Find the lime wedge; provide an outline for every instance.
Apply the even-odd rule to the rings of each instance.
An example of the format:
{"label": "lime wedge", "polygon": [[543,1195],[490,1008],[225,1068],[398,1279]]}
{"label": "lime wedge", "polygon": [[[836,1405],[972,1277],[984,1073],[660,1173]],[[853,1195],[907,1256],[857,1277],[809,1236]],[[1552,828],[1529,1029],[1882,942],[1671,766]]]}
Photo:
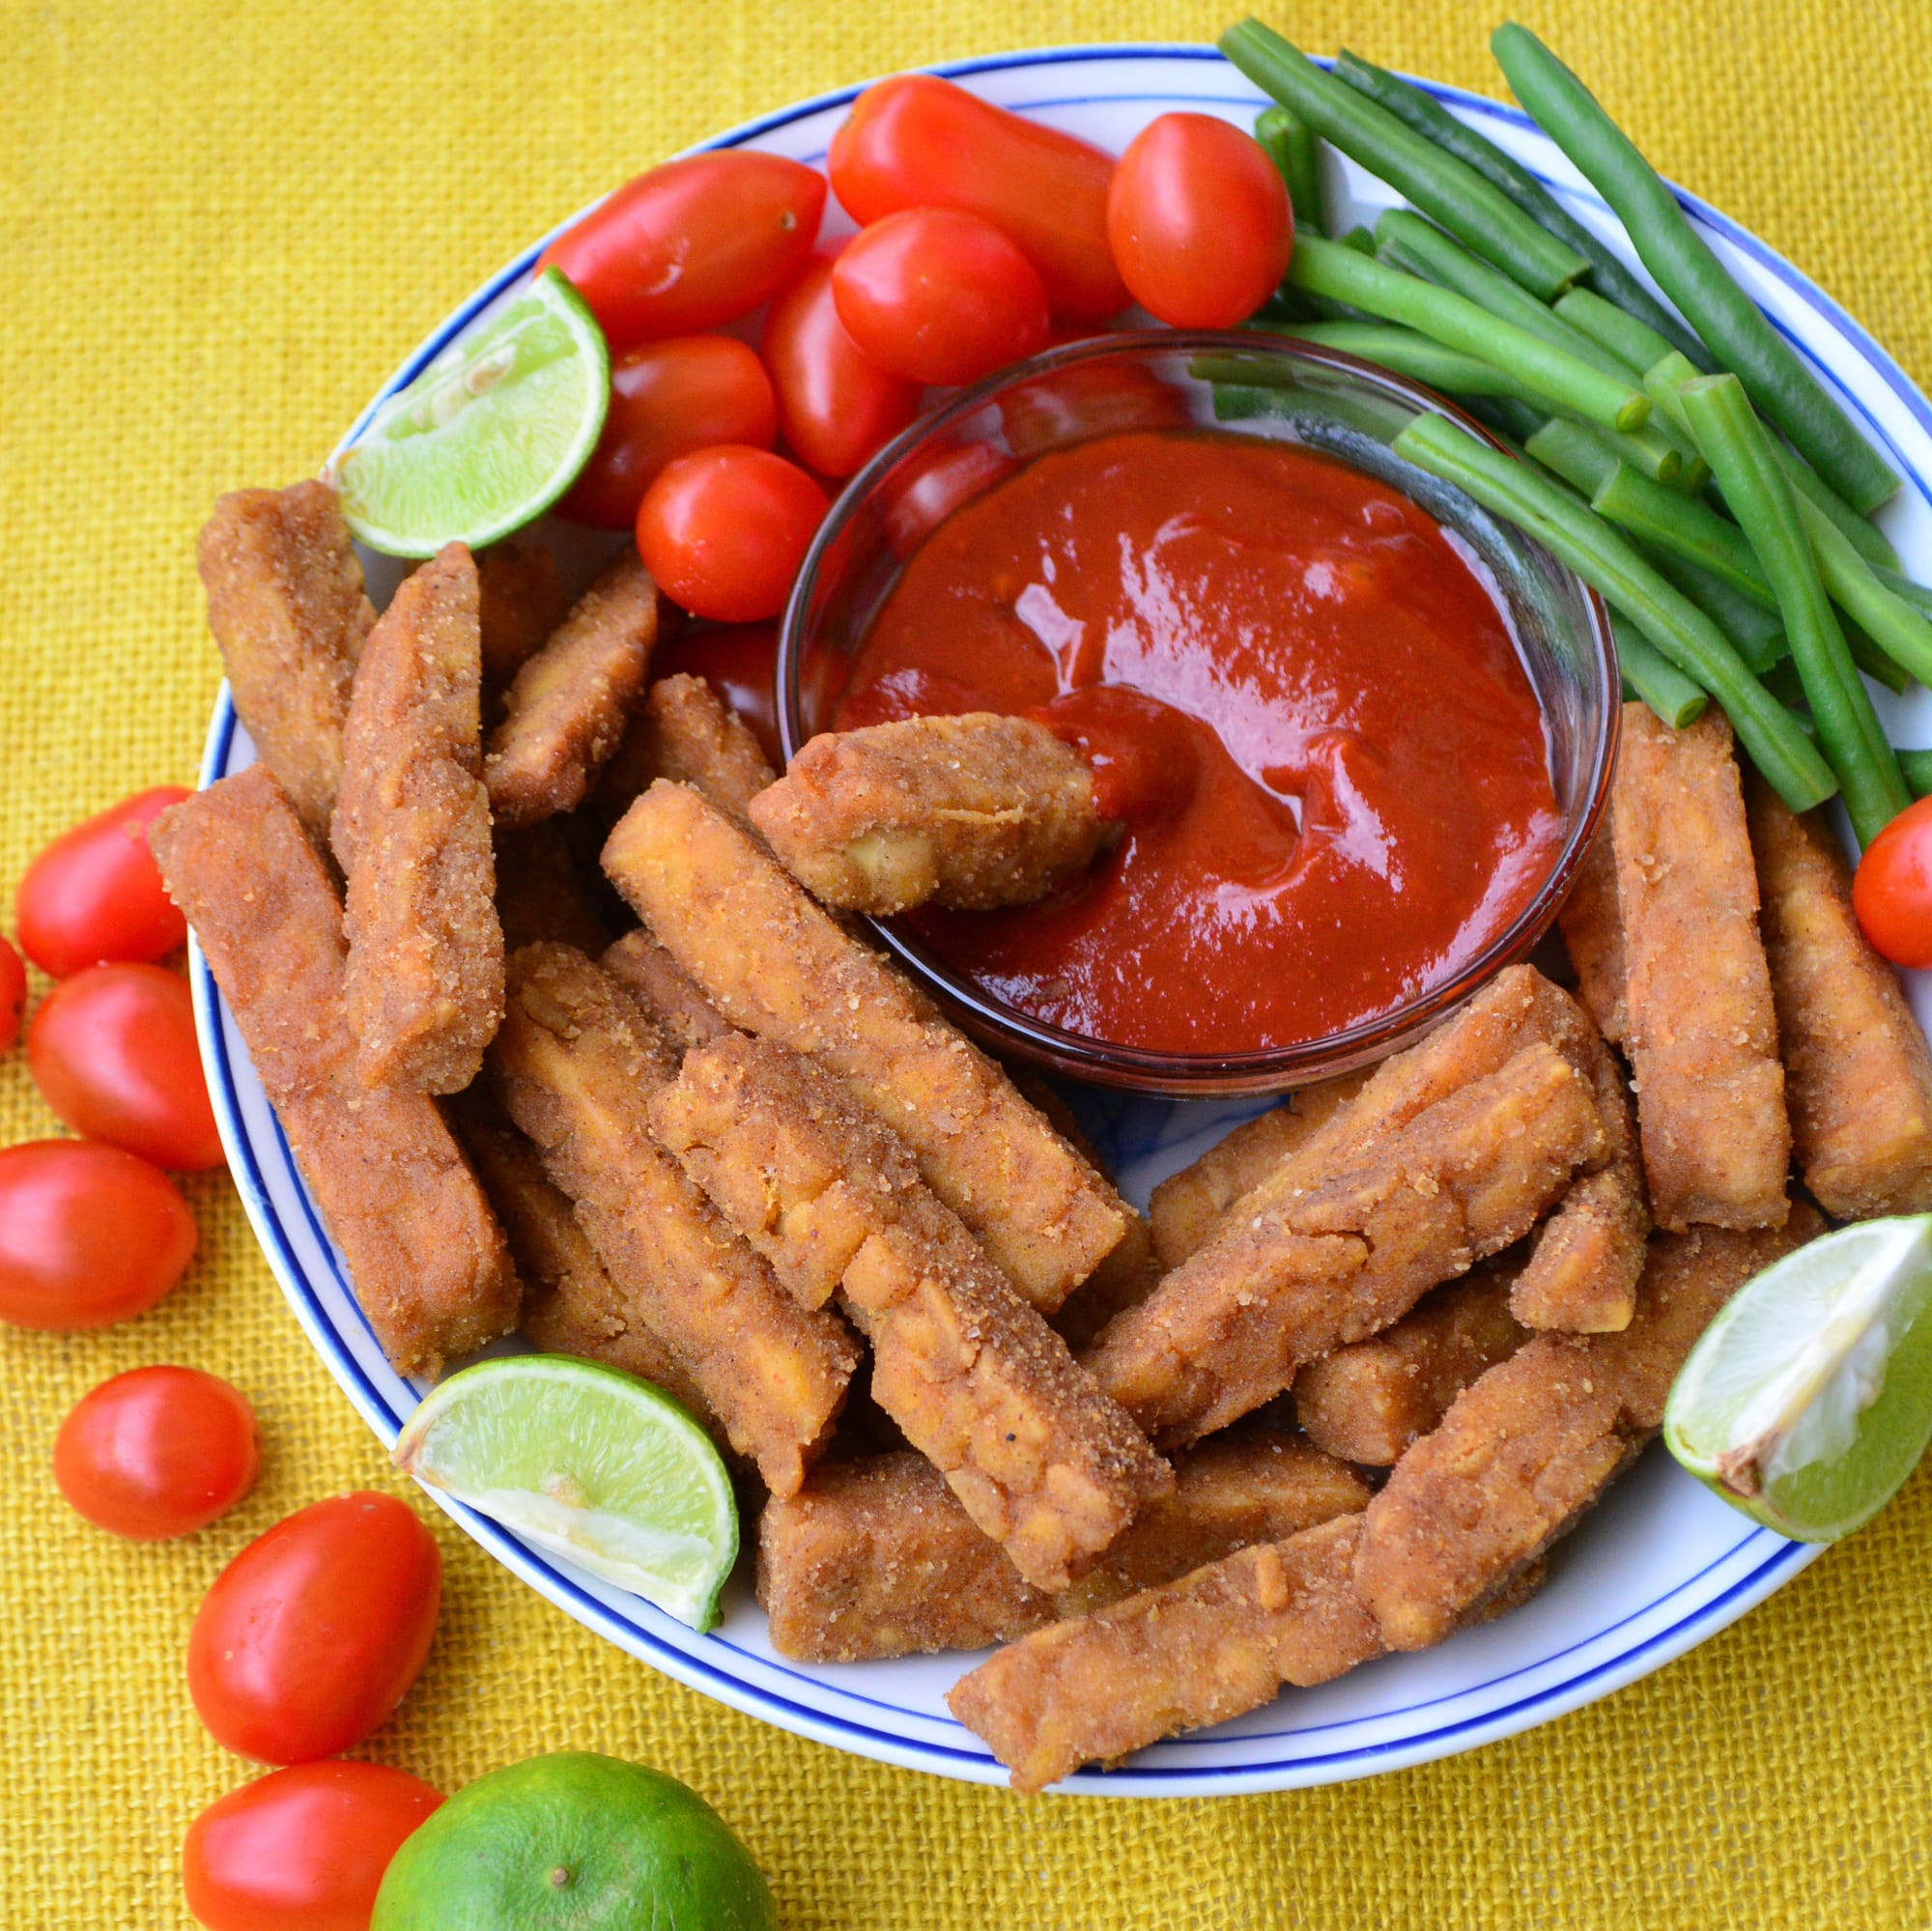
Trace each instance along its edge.
{"label": "lime wedge", "polygon": [[552,269],[483,325],[440,354],[414,382],[384,404],[358,440],[334,463],[332,477],[354,534],[378,551],[400,556],[430,556],[451,540],[480,548],[530,523],[564,493],[587,461],[598,440],[610,397],[609,355],[602,332],[580,296],[560,272]]}
{"label": "lime wedge", "polygon": [[708,1629],[718,1621],[717,1598],[738,1553],[738,1522],[731,1484],[719,1453],[696,1422],[664,1392],[626,1373],[572,1356],[529,1355],[486,1359],[438,1384],[411,1416],[394,1450],[395,1466],[428,1486],[441,1490],[539,1546],[656,1604],[695,1629]]}
{"label": "lime wedge", "polygon": [[1696,1346],[1673,1385],[1664,1415],[1664,1439],[1678,1462],[1731,1505],[1783,1535],[1808,1542],[1834,1542],[1865,1522],[1903,1486],[1932,1434],[1932,1214],[1848,1225],[1795,1251],[1754,1278],[1725,1307]]}

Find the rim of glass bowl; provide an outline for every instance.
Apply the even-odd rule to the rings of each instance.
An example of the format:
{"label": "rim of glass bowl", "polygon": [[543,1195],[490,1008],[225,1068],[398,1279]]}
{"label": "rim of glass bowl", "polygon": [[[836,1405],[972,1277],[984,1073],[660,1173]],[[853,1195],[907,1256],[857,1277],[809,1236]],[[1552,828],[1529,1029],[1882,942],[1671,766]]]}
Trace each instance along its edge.
{"label": "rim of glass bowl", "polygon": [[[1121,1044],[1057,1027],[1004,1004],[880,919],[864,922],[892,955],[979,1039],[1062,1073],[1108,1087],[1178,1096],[1228,1096],[1284,1091],[1350,1071],[1417,1037],[1532,949],[1548,929],[1605,809],[1621,720],[1620,675],[1607,608],[1600,595],[1524,531],[1521,540],[1574,584],[1588,616],[1594,671],[1603,681],[1602,720],[1591,752],[1586,802],[1543,883],[1509,924],[1453,976],[1391,1011],[1309,1040],[1236,1053],[1184,1053]],[[800,694],[801,638],[817,586],[841,533],[880,480],[915,450],[1013,385],[1069,366],[1153,350],[1198,355],[1237,353],[1337,371],[1412,410],[1449,418],[1497,450],[1507,446],[1477,420],[1433,390],[1341,351],[1258,332],[1158,329],[1116,332],[1054,348],[997,372],[917,419],[852,477],[833,504],[805,558],[781,620],[776,669],[780,739],[787,764],[805,740]]]}

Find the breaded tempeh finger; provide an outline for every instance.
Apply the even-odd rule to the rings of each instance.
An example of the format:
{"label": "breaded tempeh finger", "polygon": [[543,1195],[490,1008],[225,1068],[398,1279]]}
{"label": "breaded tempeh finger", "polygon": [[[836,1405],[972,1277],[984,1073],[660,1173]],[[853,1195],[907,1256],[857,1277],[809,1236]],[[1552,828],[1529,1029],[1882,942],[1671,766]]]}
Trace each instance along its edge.
{"label": "breaded tempeh finger", "polygon": [[453,543],[406,580],[364,645],[344,734],[344,773],[331,829],[334,852],[347,876],[348,1013],[366,1081],[441,1093],[459,1091],[474,1079],[502,1012],[503,942],[495,903],[495,872],[488,802],[479,779],[479,671],[476,571],[467,548]]}
{"label": "breaded tempeh finger", "polygon": [[794,755],[783,778],[758,795],[749,814],[785,866],[826,905],[884,916],[929,902],[972,911],[1033,902],[1086,867],[1122,828],[1100,818],[1088,761],[1044,726],[1028,719],[980,712],[916,718],[813,738]]}
{"label": "breaded tempeh finger", "polygon": [[510,959],[508,1012],[491,1054],[512,1120],[537,1144],[549,1178],[568,1195],[604,1268],[638,1314],[672,1350],[739,1452],[754,1462],[773,1493],[793,1493],[829,1434],[858,1355],[853,1340],[836,1317],[802,1310],[785,1294],[763,1261],[733,1234],[647,1128],[646,1102],[673,1072],[668,1050],[624,990],[588,959],[566,946],[527,947]]}
{"label": "breaded tempeh finger", "polygon": [[567,1197],[549,1180],[536,1147],[511,1124],[480,1083],[447,1103],[448,1117],[500,1221],[527,1294],[521,1327],[539,1350],[580,1354],[625,1368],[665,1390],[689,1410],[722,1446],[726,1435],[696,1386],[668,1349],[632,1310],[605,1271]]}
{"label": "breaded tempeh finger", "polygon": [[1293,1388],[1296,1418],[1317,1447],[1349,1462],[1373,1466],[1391,1466],[1413,1440],[1434,1429],[1456,1397],[1491,1367],[1509,1356],[1530,1337],[1509,1311],[1510,1291],[1520,1265],[1501,1256],[1425,1296],[1409,1314],[1379,1333],[1342,1348],[1299,1370]]}
{"label": "breaded tempeh finger", "polygon": [[1558,924],[1578,982],[1577,996],[1605,1040],[1621,1044],[1627,1030],[1627,960],[1614,849],[1614,801],[1612,797],[1558,915]]}
{"label": "breaded tempeh finger", "polygon": [[385,1352],[401,1374],[435,1376],[445,1358],[472,1351],[515,1325],[521,1290],[500,1229],[435,1102],[422,1094],[364,1086],[346,1016],[341,905],[330,878],[286,795],[260,764],[175,807],[156,820],[150,838],[168,889],[198,936],[328,1234],[342,1252],[353,1290]]}
{"label": "breaded tempeh finger", "polygon": [[730,1023],[810,1055],[838,1076],[912,1148],[927,1184],[965,1222],[1025,1298],[1048,1314],[1122,1241],[1129,1213],[1113,1189],[899,974],[815,905],[751,835],[689,787],[659,781],[639,799],[613,832],[603,855],[607,871],[648,926]]}
{"label": "breaded tempeh finger", "polygon": [[601,953],[600,964],[643,1005],[675,1052],[680,1055],[726,1035],[734,1030],[671,956],[644,927],[638,927],[611,944]]}
{"label": "breaded tempeh finger", "polygon": [[1356,1598],[1350,1577],[1362,1519],[1347,1516],[1237,1553],[1084,1617],[1051,1625],[1004,1649],[955,1685],[946,1700],[958,1719],[988,1743],[1020,1792],[1037,1792],[1091,1760],[1112,1763],[1167,1735],[1226,1720],[1270,1701],[1284,1683],[1306,1687],[1327,1681],[1383,1652],[1375,1624]]}
{"label": "breaded tempeh finger", "polygon": [[1172,1474],[1134,1426],[1075,1364],[1065,1345],[997,1269],[962,1223],[925,1185],[908,1150],[835,1079],[804,1057],[769,1042],[734,1034],[687,1055],[679,1078],[652,1101],[652,1128],[800,1300],[814,1307],[833,1292],[873,1345],[872,1396],[943,1473],[976,1523],[1003,1546],[1018,1570],[1040,1588],[1064,1589],[1078,1566],[1109,1546],[1144,1505],[1169,1491]]}
{"label": "breaded tempeh finger", "polygon": [[1436,1429],[1407,1450],[1367,1514],[1355,1573],[1357,1585],[1390,1648],[1412,1650],[1436,1642],[1568,1529],[1661,1424],[1667,1389],[1699,1335],[1732,1293],[1757,1271],[1823,1229],[1817,1214],[1800,1207],[1782,1229],[1744,1233],[1699,1227],[1683,1235],[1654,1235],[1633,1322],[1620,1333],[1578,1338],[1541,1335],[1481,1377],[1457,1400]]}
{"label": "breaded tempeh finger", "polygon": [[758,1530],[758,1591],[775,1649],[797,1660],[848,1661],[987,1645],[1011,1639],[1059,1617],[1085,1613],[1258,1543],[1278,1541],[1319,1522],[1365,1508],[1371,1491],[1355,1472],[1284,1430],[1256,1427],[1213,1437],[1176,1462],[1176,1492],[1151,1506],[1068,1591],[1055,1597],[1033,1587],[971,1519],[930,1462],[910,1451],[819,1466],[795,1497],[766,1507]]}
{"label": "breaded tempeh finger", "polygon": [[599,785],[594,805],[606,822],[613,825],[638,796],[659,778],[692,785],[721,809],[742,819],[752,799],[776,780],[754,734],[702,677],[681,672],[653,684],[635,714]]}
{"label": "breaded tempeh finger", "polygon": [[569,605],[551,551],[537,541],[510,538],[491,546],[476,556],[480,592],[479,612],[481,669],[485,689],[493,695],[502,690],[563,619]]}
{"label": "breaded tempeh finger", "polygon": [[350,534],[329,485],[309,479],[282,491],[249,490],[222,496],[197,540],[197,563],[209,601],[209,623],[222,653],[237,712],[248,729],[262,762],[274,774],[313,838],[325,842],[342,773],[342,734],[355,665],[375,618]]}
{"label": "breaded tempeh finger", "polygon": [[1759,897],[1729,724],[1715,708],[1684,730],[1674,731],[1638,701],[1624,706],[1623,740],[1615,780],[1614,849],[1627,956],[1628,1046],[1635,1076],[1642,1156],[1657,1224],[1675,1232],[1695,1223],[1745,1229],[1782,1223],[1790,1137],[1770,976],[1757,923]]}
{"label": "breaded tempeh finger", "polygon": [[503,718],[491,734],[483,770],[492,808],[498,824],[520,827],[576,808],[616,748],[632,706],[643,687],[659,623],[657,590],[634,550],[626,548],[590,584],[562,623],[518,671],[504,698]]}
{"label": "breaded tempeh finger", "polygon": [[1851,869],[1830,827],[1814,814],[1797,818],[1754,773],[1747,781],[1747,818],[1763,901],[1762,923],[1786,1079],[1795,1151],[1808,1189],[1827,1212],[1843,1220],[1932,1209],[1932,1055],[1891,969],[1865,942],[1851,902]]}
{"label": "breaded tempeh finger", "polygon": [[1300,1367],[1398,1320],[1430,1288],[1523,1236],[1578,1167],[1601,1158],[1605,1139],[1591,1086],[1554,1047],[1540,1041],[1369,1147],[1359,1165],[1278,1207],[1235,1212],[1222,1233],[1168,1276],[1146,1301],[1116,1318],[1083,1358],[1104,1386],[1163,1446],[1188,1443],[1250,1411],[1289,1386]]}

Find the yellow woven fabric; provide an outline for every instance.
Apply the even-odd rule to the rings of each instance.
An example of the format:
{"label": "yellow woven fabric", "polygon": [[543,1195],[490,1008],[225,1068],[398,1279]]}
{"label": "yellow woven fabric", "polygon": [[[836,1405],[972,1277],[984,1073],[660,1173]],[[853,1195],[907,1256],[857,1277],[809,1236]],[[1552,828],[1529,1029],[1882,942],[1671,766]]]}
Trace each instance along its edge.
{"label": "yellow woven fabric", "polygon": [[[5,0],[0,6],[0,211],[8,270],[0,303],[0,880],[71,819],[145,783],[191,780],[217,675],[191,565],[192,533],[217,490],[308,474],[362,402],[427,328],[529,237],[643,163],[759,110],[903,65],[1012,46],[1126,39],[1208,40],[1238,10],[1195,0],[869,0],[757,6],[743,0],[346,0],[298,8],[283,0]],[[447,1555],[446,1607],[428,1671],[370,1752],[453,1788],[496,1764],[567,1746],[637,1756],[693,1782],[748,1839],[795,1931],[1357,1927],[1899,1927],[1932,1923],[1927,1712],[1932,1695],[1931,1477],[1923,1473],[1881,1519],[1724,1635],[1609,1701],[1478,1754],[1335,1789],[1217,1802],[1022,1801],[851,1759],[726,1711],[604,1646],[434,1518]],[[189,1183],[204,1246],[187,1284],[155,1316],[95,1337],[0,1333],[0,1925],[32,1931],[183,1926],[177,1847],[195,1810],[249,1774],[203,1734],[182,1684],[183,1638],[203,1588],[246,1537],[321,1493],[391,1481],[377,1446],[306,1346],[220,1175]],[[1923,7],[1899,0],[1534,0],[1527,16],[1582,71],[1659,164],[1758,231],[1846,302],[1922,383],[1932,381],[1932,119]],[[257,1405],[266,1442],[262,1482],[236,1517],[172,1548],[120,1545],[66,1511],[46,1468],[60,1415],[106,1374],[157,1359],[197,1363],[233,1378]],[[1493,10],[1439,0],[1304,0],[1284,22],[1300,43],[1500,92],[1485,44]],[[16,1055],[0,1064],[0,1141],[53,1131]]]}

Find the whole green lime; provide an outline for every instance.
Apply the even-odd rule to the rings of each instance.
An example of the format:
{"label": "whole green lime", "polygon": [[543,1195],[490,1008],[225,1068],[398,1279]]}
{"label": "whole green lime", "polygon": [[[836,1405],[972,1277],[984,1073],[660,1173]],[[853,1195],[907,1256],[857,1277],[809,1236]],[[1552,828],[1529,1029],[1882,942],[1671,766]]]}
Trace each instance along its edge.
{"label": "whole green lime", "polygon": [[671,1776],[602,1754],[568,1752],[536,1757],[491,1773],[465,1787],[406,1840],[387,1870],[376,1903],[370,1931],[775,1931],[776,1916],[767,1883],[736,1837],[705,1801]]}

